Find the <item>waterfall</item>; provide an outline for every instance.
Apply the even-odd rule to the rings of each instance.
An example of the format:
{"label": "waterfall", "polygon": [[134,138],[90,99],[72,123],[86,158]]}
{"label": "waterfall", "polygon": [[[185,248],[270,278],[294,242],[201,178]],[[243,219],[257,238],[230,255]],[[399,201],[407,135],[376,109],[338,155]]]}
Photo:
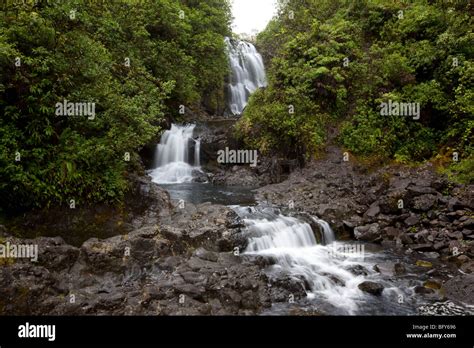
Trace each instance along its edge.
{"label": "waterfall", "polygon": [[262,57],[257,51],[253,44],[244,41],[236,40],[226,37],[224,42],[226,43],[231,71],[230,81],[227,87],[227,101],[229,112],[235,115],[240,115],[247,104],[249,98],[252,93],[259,88],[267,86],[265,70]]}
{"label": "waterfall", "polygon": [[358,309],[360,299],[365,296],[357,286],[366,279],[366,275],[356,275],[351,272],[351,267],[362,266],[366,268],[368,273],[373,273],[372,266],[360,258],[360,256],[349,253],[343,254],[338,251],[347,244],[335,241],[334,233],[327,222],[316,217],[312,218],[321,228],[324,245],[318,243],[311,226],[307,223],[296,218],[282,215],[277,209],[253,207],[252,208],[234,207],[239,216],[244,220],[248,242],[244,255],[257,255],[267,257],[276,261],[272,268],[273,272],[286,274],[295,279],[304,279],[309,288],[306,289],[308,298],[322,300],[339,309],[346,314],[354,314]]}
{"label": "waterfall", "polygon": [[329,224],[325,221],[316,217],[312,217],[313,221],[314,221],[320,226],[322,234],[323,239],[323,243],[326,245],[331,243],[335,241],[335,235]]}
{"label": "waterfall", "polygon": [[155,183],[166,184],[192,182],[194,171],[200,171],[200,140],[193,138],[195,125],[190,125],[180,126],[173,124],[170,129],[164,132],[159,143],[156,148],[154,160],[154,169],[149,173]]}

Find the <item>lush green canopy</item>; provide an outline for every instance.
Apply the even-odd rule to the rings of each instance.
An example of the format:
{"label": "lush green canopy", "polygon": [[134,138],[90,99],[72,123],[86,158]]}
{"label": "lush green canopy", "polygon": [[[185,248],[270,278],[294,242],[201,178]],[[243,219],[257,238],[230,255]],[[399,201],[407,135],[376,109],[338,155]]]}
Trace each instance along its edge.
{"label": "lush green canopy", "polygon": [[[279,14],[256,40],[267,62],[270,83],[268,88],[255,94],[252,98],[239,127],[240,133],[249,145],[265,151],[277,150],[289,156],[296,156],[300,153],[312,154],[325,142],[326,128],[329,124],[340,129],[340,142],[351,152],[359,155],[408,161],[428,159],[449,146],[452,151],[458,151],[460,158],[468,158],[472,170],[472,141],[474,121],[474,60],[473,9],[467,1],[320,0],[281,0]],[[387,101],[419,103],[421,112],[419,121],[410,117],[380,116],[380,103]]]}
{"label": "lush green canopy", "polygon": [[[72,198],[78,205],[93,202],[120,200],[127,188],[126,172],[136,167],[139,161],[138,151],[153,138],[158,136],[163,119],[178,114],[179,106],[202,105],[212,111],[222,106],[223,82],[228,70],[223,37],[229,34],[230,13],[228,1],[218,0],[102,1],[40,1],[13,1],[1,11],[0,18],[0,195],[3,209],[23,207],[27,208],[69,203]],[[95,117],[57,116],[55,105],[65,100],[76,103],[95,103]]]}

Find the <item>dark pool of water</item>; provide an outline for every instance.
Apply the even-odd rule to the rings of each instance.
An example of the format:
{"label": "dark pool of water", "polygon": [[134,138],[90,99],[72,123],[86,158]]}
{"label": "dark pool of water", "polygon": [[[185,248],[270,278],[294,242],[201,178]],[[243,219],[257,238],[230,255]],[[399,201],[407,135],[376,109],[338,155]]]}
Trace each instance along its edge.
{"label": "dark pool of water", "polygon": [[179,184],[175,184],[159,185],[168,191],[172,200],[182,200],[194,204],[209,202],[213,204],[230,205],[256,205],[253,189],[254,188],[234,186],[236,187],[223,186],[219,186],[207,183],[183,183]]}

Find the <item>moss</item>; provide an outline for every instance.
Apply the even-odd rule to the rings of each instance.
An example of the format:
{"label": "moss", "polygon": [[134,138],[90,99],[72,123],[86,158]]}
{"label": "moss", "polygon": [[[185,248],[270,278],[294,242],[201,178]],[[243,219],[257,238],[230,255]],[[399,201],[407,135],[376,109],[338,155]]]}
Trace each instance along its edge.
{"label": "moss", "polygon": [[447,167],[440,170],[442,173],[446,174],[449,179],[450,180],[456,183],[466,184],[470,184],[474,183],[474,156],[472,155],[467,158],[451,164]]}

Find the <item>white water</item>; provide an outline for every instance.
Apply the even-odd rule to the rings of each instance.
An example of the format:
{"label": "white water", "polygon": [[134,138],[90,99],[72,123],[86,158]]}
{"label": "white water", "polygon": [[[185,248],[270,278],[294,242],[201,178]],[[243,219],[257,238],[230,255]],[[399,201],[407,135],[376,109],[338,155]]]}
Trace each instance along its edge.
{"label": "white water", "polygon": [[240,115],[247,104],[249,98],[252,93],[259,88],[268,86],[262,57],[251,43],[231,39],[227,37],[225,40],[227,46],[231,75],[227,93],[228,102],[228,108],[233,115]]}
{"label": "white water", "polygon": [[[191,182],[193,179],[193,172],[200,169],[200,139],[193,139],[194,125],[179,126],[172,124],[171,129],[164,132],[160,142],[157,146],[155,153],[154,164],[154,168],[150,173],[153,182],[161,184],[170,184]],[[194,147],[194,151],[190,150]]]}
{"label": "white water", "polygon": [[314,217],[313,219],[321,228],[324,245],[318,244],[313,231],[310,225],[295,218],[284,216],[278,212],[266,209],[262,211],[255,208],[235,208],[246,224],[249,237],[249,242],[244,254],[265,256],[276,260],[276,264],[272,266],[275,272],[282,272],[296,279],[305,279],[310,288],[306,290],[309,299],[316,298],[321,299],[340,309],[347,314],[354,314],[362,301],[366,296],[357,286],[366,279],[366,276],[354,274],[348,270],[352,266],[360,265],[365,267],[369,273],[373,273],[371,264],[364,260],[371,257],[365,252],[363,259],[360,255],[352,254],[340,254],[334,251],[344,243],[335,242],[335,235],[327,222]]}

